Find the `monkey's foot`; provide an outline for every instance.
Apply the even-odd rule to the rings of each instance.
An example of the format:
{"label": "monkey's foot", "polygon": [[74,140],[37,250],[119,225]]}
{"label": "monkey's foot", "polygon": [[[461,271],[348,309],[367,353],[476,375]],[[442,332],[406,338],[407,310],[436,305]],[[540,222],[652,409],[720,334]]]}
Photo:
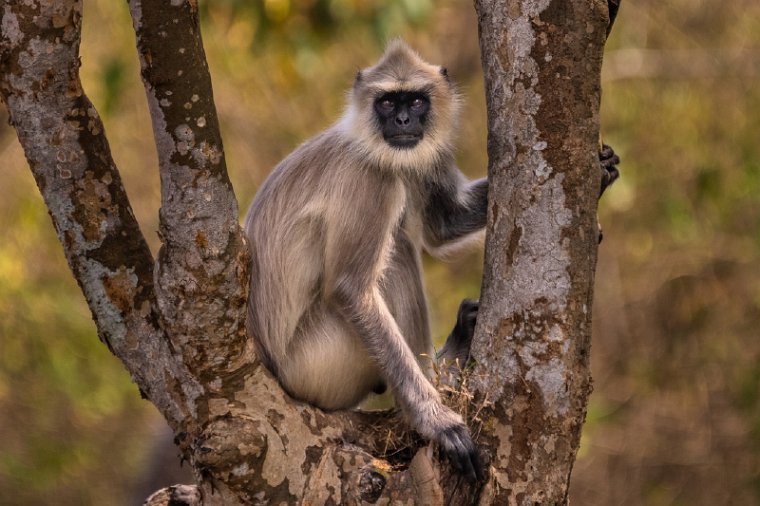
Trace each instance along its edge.
{"label": "monkey's foot", "polygon": [[464,299],[460,304],[457,315],[457,320],[454,331],[453,333],[457,335],[460,340],[470,343],[474,334],[477,316],[479,309],[479,300]]}
{"label": "monkey's foot", "polygon": [[450,363],[458,363],[463,368],[466,364],[469,358],[471,342],[474,334],[477,316],[479,309],[479,301],[476,300],[464,299],[461,303],[457,313],[457,317],[455,325],[452,331],[448,337],[443,347],[439,352],[437,356],[439,360],[445,360]]}

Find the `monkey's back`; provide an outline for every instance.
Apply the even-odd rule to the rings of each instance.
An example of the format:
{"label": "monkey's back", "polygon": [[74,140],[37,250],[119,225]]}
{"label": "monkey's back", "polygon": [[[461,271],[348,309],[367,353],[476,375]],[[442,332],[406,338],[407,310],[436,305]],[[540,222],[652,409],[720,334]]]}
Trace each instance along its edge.
{"label": "monkey's back", "polygon": [[[249,303],[248,332],[254,338],[259,356],[275,372],[292,395],[325,408],[340,408],[355,405],[381,381],[359,338],[348,323],[330,306],[325,289],[330,270],[326,268],[327,257],[334,257],[335,244],[330,244],[330,221],[345,220],[361,223],[369,217],[353,210],[353,203],[372,204],[380,199],[376,171],[369,170],[334,128],[304,143],[278,165],[259,190],[246,216],[245,227],[252,254],[251,291]],[[333,382],[342,386],[313,391],[316,377],[320,383]],[[382,250],[381,238],[373,234],[369,247],[374,250]],[[330,398],[317,398],[323,391],[337,393]],[[336,218],[335,210],[339,205],[344,216]],[[354,364],[366,364],[363,369]],[[348,389],[344,385],[355,385]]]}
{"label": "monkey's back", "polygon": [[323,250],[322,199],[322,179],[326,168],[312,165],[321,142],[320,136],[303,144],[277,165],[257,193],[246,215],[245,228],[252,254],[251,291],[248,322],[249,334],[255,337],[259,354],[269,367],[276,370],[278,366],[276,357],[283,357],[287,350],[288,341],[300,316],[317,295]]}

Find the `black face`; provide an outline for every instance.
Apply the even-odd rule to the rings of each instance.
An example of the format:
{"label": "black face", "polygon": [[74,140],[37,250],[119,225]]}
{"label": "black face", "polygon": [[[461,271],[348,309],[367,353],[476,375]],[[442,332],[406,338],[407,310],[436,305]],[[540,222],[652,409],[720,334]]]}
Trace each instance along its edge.
{"label": "black face", "polygon": [[416,92],[392,92],[381,95],[375,102],[374,106],[384,138],[390,145],[397,148],[408,149],[415,147],[423,137],[425,125],[430,107],[430,101],[426,94]]}

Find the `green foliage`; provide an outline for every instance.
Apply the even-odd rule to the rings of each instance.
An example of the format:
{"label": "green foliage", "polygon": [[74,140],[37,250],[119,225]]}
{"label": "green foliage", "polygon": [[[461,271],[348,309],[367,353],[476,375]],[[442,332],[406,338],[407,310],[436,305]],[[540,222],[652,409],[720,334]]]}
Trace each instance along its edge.
{"label": "green foliage", "polygon": [[114,58],[104,63],[102,80],[104,89],[103,94],[103,99],[102,114],[109,115],[113,112],[114,108],[123,92],[125,83],[124,81],[126,68],[123,62],[118,58]]}

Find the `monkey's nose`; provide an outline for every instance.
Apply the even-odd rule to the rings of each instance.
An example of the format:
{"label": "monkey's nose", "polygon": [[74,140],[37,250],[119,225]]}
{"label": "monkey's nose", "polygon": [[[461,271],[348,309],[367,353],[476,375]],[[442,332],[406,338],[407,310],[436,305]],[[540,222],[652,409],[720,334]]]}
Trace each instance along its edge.
{"label": "monkey's nose", "polygon": [[395,119],[395,123],[399,126],[407,126],[410,122],[409,114],[404,111],[397,115]]}

